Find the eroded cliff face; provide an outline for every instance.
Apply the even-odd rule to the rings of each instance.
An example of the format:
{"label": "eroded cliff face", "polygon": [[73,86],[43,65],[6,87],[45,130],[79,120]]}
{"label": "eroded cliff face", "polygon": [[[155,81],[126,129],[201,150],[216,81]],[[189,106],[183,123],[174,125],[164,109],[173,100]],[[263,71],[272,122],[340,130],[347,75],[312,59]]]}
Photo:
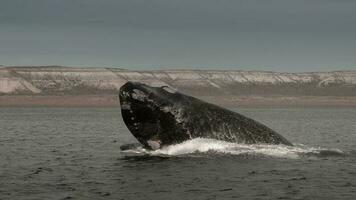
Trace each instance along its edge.
{"label": "eroded cliff face", "polygon": [[72,68],[56,66],[51,66],[47,67],[4,67],[0,68],[0,94],[15,95],[15,94],[66,95],[95,94],[116,94],[117,90],[127,81],[137,81],[156,86],[169,85],[189,94],[209,96],[220,95],[290,95],[295,96],[299,95],[328,96],[356,96],[356,71],[315,72],[309,73],[287,73],[252,71],[224,70],[169,70],[147,71],[135,71],[112,68]]}
{"label": "eroded cliff face", "polygon": [[32,84],[24,79],[15,75],[12,69],[0,68],[0,93],[7,94],[15,94],[19,93],[26,94],[36,94],[41,92],[41,90],[37,88]]}

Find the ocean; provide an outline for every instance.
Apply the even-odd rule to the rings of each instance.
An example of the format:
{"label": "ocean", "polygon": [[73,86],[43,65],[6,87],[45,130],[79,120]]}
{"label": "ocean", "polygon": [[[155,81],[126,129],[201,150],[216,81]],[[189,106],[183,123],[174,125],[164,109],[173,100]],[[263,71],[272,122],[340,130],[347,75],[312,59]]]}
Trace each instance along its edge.
{"label": "ocean", "polygon": [[156,199],[168,199],[172,200],[193,199],[356,199],[356,107],[237,107],[231,109],[257,120],[272,128],[293,143],[295,147],[288,147],[281,145],[242,145],[209,139],[199,138],[163,148],[157,151],[148,151],[141,148],[124,151],[119,150],[121,145],[137,142],[124,124],[118,107],[98,108],[93,107],[79,108],[29,107],[0,107],[0,199]]}

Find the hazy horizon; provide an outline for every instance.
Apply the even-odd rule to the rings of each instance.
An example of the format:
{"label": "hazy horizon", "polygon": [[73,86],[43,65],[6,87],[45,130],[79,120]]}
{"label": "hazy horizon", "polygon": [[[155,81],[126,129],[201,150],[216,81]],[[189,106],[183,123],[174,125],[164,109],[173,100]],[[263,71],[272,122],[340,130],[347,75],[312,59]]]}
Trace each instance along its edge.
{"label": "hazy horizon", "polygon": [[356,16],[356,1],[338,0],[293,1],[289,0],[257,1],[242,1],[184,0],[180,1],[166,0],[96,1],[92,0],[82,1],[56,0],[50,1],[40,0],[36,1],[4,0],[0,2],[0,65],[10,66],[23,65],[57,65],[83,67],[116,67],[139,70],[160,69],[217,69],[256,70],[286,72],[356,70]]}

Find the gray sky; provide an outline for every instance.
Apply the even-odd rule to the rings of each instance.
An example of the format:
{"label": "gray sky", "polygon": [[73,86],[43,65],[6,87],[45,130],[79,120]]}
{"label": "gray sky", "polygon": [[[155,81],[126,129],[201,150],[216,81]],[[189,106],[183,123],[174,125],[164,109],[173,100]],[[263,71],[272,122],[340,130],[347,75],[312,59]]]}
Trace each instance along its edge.
{"label": "gray sky", "polygon": [[114,67],[119,66],[131,69],[167,69],[172,68],[223,69],[290,71],[310,71],[352,69],[356,70],[356,0],[247,0],[242,1],[234,0],[101,0],[0,0],[0,65],[55,65],[106,67]]}

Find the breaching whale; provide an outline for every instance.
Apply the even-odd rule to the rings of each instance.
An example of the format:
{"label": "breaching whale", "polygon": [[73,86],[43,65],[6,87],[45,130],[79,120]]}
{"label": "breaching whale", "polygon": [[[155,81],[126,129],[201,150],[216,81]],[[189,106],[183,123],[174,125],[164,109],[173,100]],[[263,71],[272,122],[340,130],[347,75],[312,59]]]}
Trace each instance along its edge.
{"label": "breaching whale", "polygon": [[289,141],[268,127],[254,120],[240,114],[218,106],[181,93],[168,86],[156,87],[152,87],[142,83],[136,82],[127,82],[120,88],[119,95],[122,116],[125,124],[134,136],[145,148],[155,150],[167,145],[176,144],[194,138],[208,138],[246,144],[277,144],[292,145]]}

